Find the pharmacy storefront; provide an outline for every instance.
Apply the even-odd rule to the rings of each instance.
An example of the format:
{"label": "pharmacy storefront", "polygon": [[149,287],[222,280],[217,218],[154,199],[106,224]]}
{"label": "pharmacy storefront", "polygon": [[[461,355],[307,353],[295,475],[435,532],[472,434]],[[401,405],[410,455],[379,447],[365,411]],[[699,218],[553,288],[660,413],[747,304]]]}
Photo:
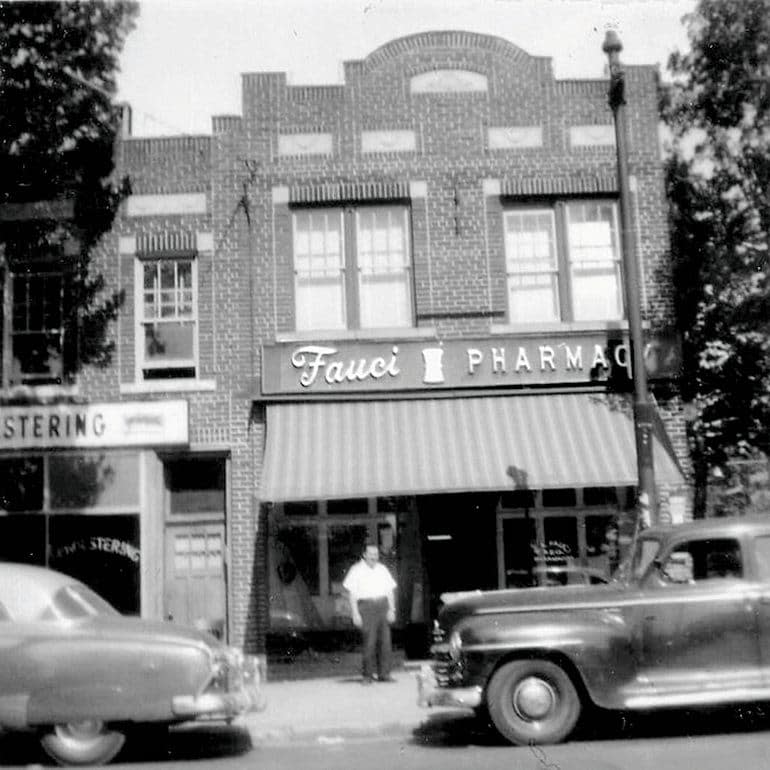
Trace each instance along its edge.
{"label": "pharmacy storefront", "polygon": [[[263,347],[262,400],[266,405],[266,443],[260,499],[268,506],[271,609],[275,618],[292,612],[312,627],[341,628],[350,623],[340,583],[366,538],[376,538],[399,581],[399,625],[424,623],[434,614],[442,591],[518,586],[538,564],[581,565],[609,571],[617,554],[617,518],[635,509],[637,475],[632,411],[629,345],[624,333],[430,340],[292,342]],[[666,505],[681,511],[686,485],[661,418],[657,418],[654,448],[656,480]],[[679,364],[678,347],[669,339],[651,342],[645,354],[652,383],[676,376]]]}
{"label": "pharmacy storefront", "polygon": [[3,406],[0,410],[0,560],[48,566],[84,581],[122,612],[153,617],[163,613],[154,596],[163,594],[157,578],[162,562],[163,519],[157,513],[163,493],[163,474],[158,452],[188,445],[188,418],[187,401]]}

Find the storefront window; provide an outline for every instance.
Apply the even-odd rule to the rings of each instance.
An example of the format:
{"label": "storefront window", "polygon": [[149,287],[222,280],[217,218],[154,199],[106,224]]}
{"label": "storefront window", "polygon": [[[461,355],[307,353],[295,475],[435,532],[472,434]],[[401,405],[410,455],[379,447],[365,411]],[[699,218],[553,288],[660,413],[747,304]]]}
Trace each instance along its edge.
{"label": "storefront window", "polygon": [[24,511],[40,511],[43,507],[44,477],[42,457],[25,457],[21,458],[0,458],[0,478],[2,482],[0,486],[0,509],[11,512]]}
{"label": "storefront window", "polygon": [[564,489],[545,489],[542,493],[542,503],[543,507],[572,507],[576,506],[577,500],[576,490],[573,488],[568,488]]}
{"label": "storefront window", "polygon": [[368,500],[365,498],[358,498],[354,499],[332,500],[327,503],[327,515],[366,515],[368,512]]}
{"label": "storefront window", "polygon": [[586,555],[589,566],[604,570],[607,575],[611,574],[617,565],[619,556],[618,547],[618,532],[616,518],[612,516],[589,515],[585,517],[586,545]]}
{"label": "storefront window", "polygon": [[138,515],[98,515],[84,516],[62,514],[49,516],[49,566],[84,582],[123,614],[139,614],[140,548]]}
{"label": "storefront window", "polygon": [[297,573],[301,576],[310,595],[318,596],[320,591],[319,554],[317,528],[308,526],[291,526],[280,528],[275,536],[281,547],[278,550],[278,563],[276,567],[278,576],[282,583],[293,583]]}
{"label": "storefront window", "polygon": [[578,556],[577,518],[573,516],[546,516],[543,521],[544,541],[539,544],[537,557],[539,562],[549,565],[559,566],[572,563]]}
{"label": "storefront window", "polygon": [[50,504],[52,509],[76,509],[122,507],[139,507],[139,465],[137,453],[107,452],[109,453],[53,454],[49,458]]}
{"label": "storefront window", "polygon": [[330,593],[341,593],[341,585],[346,573],[350,566],[361,558],[368,534],[368,527],[364,525],[337,525],[329,527],[328,544]]}
{"label": "storefront window", "polygon": [[223,458],[202,457],[168,460],[166,464],[167,483],[170,496],[170,513],[175,514],[213,513],[225,514],[225,462]]}
{"label": "storefront window", "polygon": [[283,514],[288,517],[293,517],[316,516],[318,513],[318,504],[314,501],[302,501],[298,502],[288,502],[283,504]]}
{"label": "storefront window", "polygon": [[44,566],[46,562],[45,534],[46,522],[45,516],[32,514],[11,514],[0,518],[0,561],[18,562]]}
{"label": "storefront window", "polygon": [[519,587],[528,586],[532,584],[533,548],[535,540],[535,520],[528,517],[518,516],[509,518],[503,519],[503,541],[505,572],[505,587]]}
{"label": "storefront window", "polygon": [[615,487],[588,487],[583,490],[583,503],[587,506],[593,506],[610,505],[614,506],[618,503],[617,491]]}

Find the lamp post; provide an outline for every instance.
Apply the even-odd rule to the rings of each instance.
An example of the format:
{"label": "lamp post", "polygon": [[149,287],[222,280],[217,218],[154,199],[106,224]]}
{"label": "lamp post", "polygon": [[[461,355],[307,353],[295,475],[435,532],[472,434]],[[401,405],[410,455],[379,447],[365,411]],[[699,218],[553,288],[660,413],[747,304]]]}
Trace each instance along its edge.
{"label": "lamp post", "polygon": [[657,521],[657,502],[655,490],[652,437],[653,427],[653,409],[648,392],[641,318],[640,277],[635,255],[632,223],[628,164],[627,130],[625,104],[625,73],[619,59],[622,44],[616,32],[607,30],[602,50],[608,55],[610,76],[608,98],[613,115],[615,128],[618,182],[620,195],[621,234],[626,304],[629,324],[629,332],[632,360],[634,422],[638,475],[639,523],[649,524]]}

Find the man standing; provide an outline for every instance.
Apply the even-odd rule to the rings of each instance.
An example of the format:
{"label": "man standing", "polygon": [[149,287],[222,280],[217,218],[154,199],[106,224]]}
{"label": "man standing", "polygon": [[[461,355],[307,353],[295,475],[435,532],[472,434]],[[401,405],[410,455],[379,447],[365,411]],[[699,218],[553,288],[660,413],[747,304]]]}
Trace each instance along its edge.
{"label": "man standing", "polygon": [[362,630],[362,664],[363,684],[371,684],[376,663],[377,681],[384,682],[394,681],[390,675],[391,641],[390,624],[395,621],[395,593],[396,583],[387,568],[379,562],[379,547],[375,544],[367,543],[361,560],[355,563],[349,570],[343,582],[343,587],[347,592],[350,602],[352,619],[355,626]]}

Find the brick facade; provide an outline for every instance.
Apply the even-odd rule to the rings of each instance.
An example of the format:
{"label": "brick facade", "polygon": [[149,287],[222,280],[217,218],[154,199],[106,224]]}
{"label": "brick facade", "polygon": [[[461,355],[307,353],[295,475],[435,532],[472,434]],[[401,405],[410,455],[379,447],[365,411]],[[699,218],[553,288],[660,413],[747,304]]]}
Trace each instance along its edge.
{"label": "brick facade", "polygon": [[[360,61],[345,62],[343,85],[290,86],[284,73],[250,73],[242,76],[242,115],[213,117],[211,135],[123,139],[117,150],[118,174],[128,174],[141,213],[132,216],[126,207],[97,254],[94,267],[104,274],[107,288],[125,291],[125,302],[113,330],[117,349],[110,368],[86,370],[78,378],[78,396],[89,401],[186,398],[190,409],[190,448],[196,451],[224,451],[229,457],[227,512],[229,571],[228,621],[231,641],[261,651],[268,620],[266,510],[259,498],[266,425],[264,407],[260,402],[260,346],[293,337],[295,328],[292,212],[299,206],[401,201],[410,208],[415,326],[434,338],[453,339],[508,332],[503,211],[511,202],[598,196],[617,199],[615,146],[606,140],[612,123],[606,81],[554,80],[550,59],[534,57],[503,39],[463,32],[429,32],[391,41]],[[192,244],[198,259],[199,370],[195,382],[178,388],[173,381],[138,383],[135,357],[135,255],[176,243]],[[636,247],[643,281],[643,317],[651,331],[671,328],[673,315],[666,205],[657,129],[657,72],[650,66],[627,67],[627,101]],[[657,393],[661,413],[681,466],[689,472],[681,403],[674,386]],[[661,517],[667,518],[669,489],[661,489]]]}

